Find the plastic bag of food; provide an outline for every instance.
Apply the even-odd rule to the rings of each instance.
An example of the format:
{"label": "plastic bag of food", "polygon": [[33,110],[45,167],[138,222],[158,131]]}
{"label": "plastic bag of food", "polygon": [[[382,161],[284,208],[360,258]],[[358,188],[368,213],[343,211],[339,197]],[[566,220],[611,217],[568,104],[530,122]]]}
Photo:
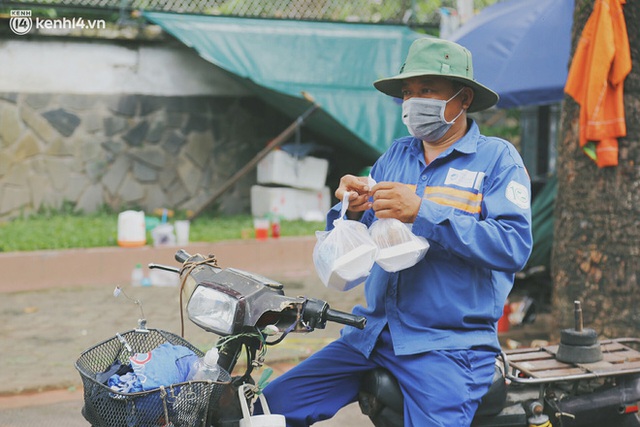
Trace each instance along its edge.
{"label": "plastic bag of food", "polygon": [[347,191],[343,199],[342,209],[340,217],[334,221],[334,228],[330,231],[320,231],[316,232],[317,241],[313,253],[313,260],[318,276],[326,287],[341,291],[346,291],[364,282],[374,264],[378,250],[369,233],[365,224],[356,221],[343,219],[349,204],[349,195]]}
{"label": "plastic bag of food", "polygon": [[386,271],[391,272],[396,272],[413,266],[424,257],[430,246],[427,240],[423,237],[415,235],[410,228],[412,224],[406,224],[396,219],[390,218],[384,218],[376,221],[372,224],[369,230],[371,237],[379,249],[377,255],[375,262]]}

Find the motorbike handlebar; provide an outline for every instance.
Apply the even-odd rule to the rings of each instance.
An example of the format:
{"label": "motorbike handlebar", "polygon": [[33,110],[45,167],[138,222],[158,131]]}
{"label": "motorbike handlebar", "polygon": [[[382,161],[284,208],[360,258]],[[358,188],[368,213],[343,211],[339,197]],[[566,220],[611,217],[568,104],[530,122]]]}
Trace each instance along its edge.
{"label": "motorbike handlebar", "polygon": [[336,310],[330,308],[327,302],[318,299],[308,298],[305,303],[303,314],[304,320],[313,328],[318,328],[323,329],[325,326],[327,321],[331,321],[345,325],[355,327],[359,329],[364,329],[366,322],[366,318],[361,316],[357,316],[353,314]]}
{"label": "motorbike handlebar", "polygon": [[326,320],[335,322],[346,325],[355,327],[359,329],[364,329],[368,320],[363,316],[357,316],[350,313],[340,311],[332,309],[328,309],[326,312]]}
{"label": "motorbike handlebar", "polygon": [[175,260],[181,263],[183,263],[192,256],[183,249],[181,249],[177,251],[175,255]]}

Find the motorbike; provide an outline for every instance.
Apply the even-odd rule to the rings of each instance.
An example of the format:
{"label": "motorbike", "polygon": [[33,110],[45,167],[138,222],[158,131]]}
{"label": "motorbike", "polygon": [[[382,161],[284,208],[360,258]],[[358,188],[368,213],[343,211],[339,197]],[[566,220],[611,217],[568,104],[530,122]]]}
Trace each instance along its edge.
{"label": "motorbike", "polygon": [[[169,332],[147,328],[145,318],[140,319],[137,329],[121,333],[84,351],[75,363],[83,381],[84,395],[83,417],[93,426],[100,427],[130,426],[215,427],[237,426],[250,427],[255,417],[272,417],[266,421],[257,421],[255,425],[274,427],[284,426],[284,417],[281,421],[276,414],[252,415],[250,408],[268,378],[262,378],[256,383],[252,375],[255,370],[263,366],[267,347],[279,344],[291,333],[306,333],[325,328],[328,321],[363,329],[367,318],[332,309],[326,301],[312,298],[286,296],[281,283],[256,274],[232,268],[220,268],[214,256],[191,255],[180,249],[175,255],[175,259],[182,264],[181,268],[149,263],[149,268],[169,271],[181,275],[180,303],[182,308],[184,296],[187,301],[186,308],[189,319],[197,326],[218,336],[217,340],[219,376],[216,380],[178,382],[143,391],[114,390],[107,380],[118,374],[126,376],[129,359],[148,354],[163,344],[185,346],[201,358],[204,353],[179,336]],[[244,352],[246,359],[245,364],[238,364]],[[262,397],[263,409],[267,405]],[[231,376],[237,370],[242,371]]]}
{"label": "motorbike", "polygon": [[[472,427],[578,427],[599,427],[603,426],[632,427],[640,426],[639,406],[640,394],[640,353],[636,349],[640,344],[640,340],[636,338],[623,338],[598,341],[596,332],[592,329],[584,328],[580,301],[575,301],[575,328],[561,330],[559,344],[533,348],[525,348],[503,351],[497,359],[492,383],[480,403],[472,422]],[[364,377],[359,395],[359,402],[362,413],[368,416],[376,427],[403,427],[403,396],[396,379],[386,370],[380,368],[369,372]]]}
{"label": "motorbike", "polygon": [[[333,322],[364,329],[367,318],[332,309],[326,301],[301,296],[295,297],[286,296],[281,283],[256,274],[232,268],[220,268],[214,256],[191,255],[180,249],[175,256],[181,268],[154,264],[148,266],[173,272],[180,275],[181,308],[185,297],[188,318],[197,326],[217,336],[219,377],[215,380],[179,382],[160,386],[152,390],[131,392],[115,391],[104,381],[123,369],[134,354],[145,354],[164,343],[186,346],[200,357],[203,353],[179,336],[166,331],[148,329],[144,318],[139,320],[138,328],[115,336],[94,346],[82,353],[76,363],[84,388],[83,416],[93,426],[249,427],[253,425],[284,426],[284,418],[270,413],[261,393],[267,378],[253,379],[254,371],[264,365],[267,347],[279,344],[291,333],[307,333]],[[477,411],[472,425],[480,427],[538,427],[599,426],[640,427],[638,404],[640,400],[640,353],[633,348],[640,341],[629,337],[599,342],[594,331],[583,327],[581,313],[576,303],[576,327],[563,331],[559,345],[503,351],[497,359],[493,381]],[[379,368],[369,372],[363,377],[358,400],[361,411],[377,427],[403,427],[403,396],[396,379],[386,370]],[[250,409],[255,399],[261,399],[265,415],[254,415]],[[239,363],[244,352],[246,363]]]}

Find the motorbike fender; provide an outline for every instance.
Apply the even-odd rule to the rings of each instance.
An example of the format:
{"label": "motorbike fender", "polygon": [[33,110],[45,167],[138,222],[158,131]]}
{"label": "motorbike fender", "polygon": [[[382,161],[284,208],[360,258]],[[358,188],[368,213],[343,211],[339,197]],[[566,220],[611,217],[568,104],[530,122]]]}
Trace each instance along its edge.
{"label": "motorbike fender", "polygon": [[605,425],[631,427],[640,427],[640,421],[636,413],[626,414],[622,409],[629,403],[635,404],[640,401],[640,375],[619,376],[615,387],[599,390],[579,396],[574,396],[555,402],[557,413],[571,414],[572,417],[562,417],[562,425],[567,427],[576,426]]}

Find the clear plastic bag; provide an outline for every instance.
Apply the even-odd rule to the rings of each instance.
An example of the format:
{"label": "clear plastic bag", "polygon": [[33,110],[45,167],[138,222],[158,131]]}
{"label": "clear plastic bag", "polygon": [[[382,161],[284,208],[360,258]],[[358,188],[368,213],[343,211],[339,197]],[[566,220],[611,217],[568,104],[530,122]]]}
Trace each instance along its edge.
{"label": "clear plastic bag", "polygon": [[318,276],[326,287],[341,291],[346,291],[364,282],[370,271],[375,261],[378,249],[368,232],[367,226],[357,221],[342,219],[348,207],[348,193],[345,193],[340,218],[334,221],[334,228],[330,231],[320,231],[316,232],[317,241],[313,253],[313,260]]}
{"label": "clear plastic bag", "polygon": [[395,272],[406,269],[413,266],[424,257],[430,246],[428,242],[424,237],[417,236],[410,230],[411,224],[405,224],[396,219],[390,218],[384,218],[376,221],[372,224],[369,230],[371,237],[379,249],[377,255],[375,262],[386,271],[391,272]]}

